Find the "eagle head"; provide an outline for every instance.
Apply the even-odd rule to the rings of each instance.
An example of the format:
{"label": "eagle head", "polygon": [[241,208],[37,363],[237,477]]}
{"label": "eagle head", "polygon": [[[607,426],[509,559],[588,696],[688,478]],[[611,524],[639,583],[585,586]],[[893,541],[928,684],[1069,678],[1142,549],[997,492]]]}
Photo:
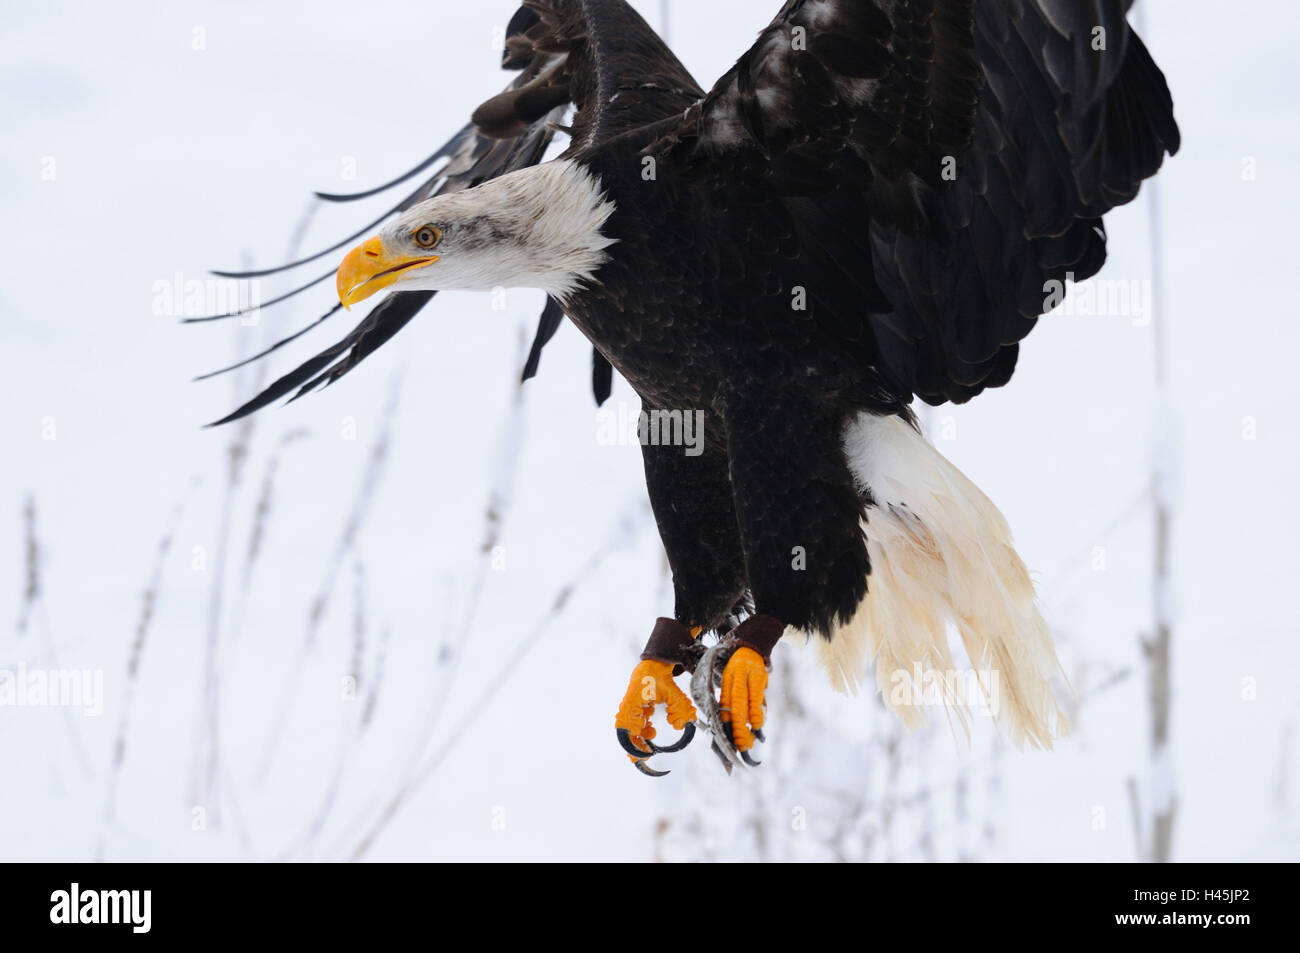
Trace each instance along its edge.
{"label": "eagle head", "polygon": [[562,300],[584,284],[606,259],[605,249],[614,242],[601,231],[615,208],[603,194],[598,180],[583,167],[569,160],[557,160],[501,176],[470,189],[435,196],[411,207],[345,256],[336,273],[339,298],[346,308],[383,290],[457,290],[484,291],[514,287],[539,288]]}

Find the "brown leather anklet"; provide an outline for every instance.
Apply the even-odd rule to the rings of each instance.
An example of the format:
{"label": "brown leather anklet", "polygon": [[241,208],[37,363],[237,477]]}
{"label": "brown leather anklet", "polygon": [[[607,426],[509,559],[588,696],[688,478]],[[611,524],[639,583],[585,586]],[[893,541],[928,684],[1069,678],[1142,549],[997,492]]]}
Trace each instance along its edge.
{"label": "brown leather anklet", "polygon": [[640,657],[643,661],[650,660],[674,664],[673,675],[677,676],[688,670],[693,670],[698,657],[696,638],[691,628],[672,619],[662,617],[657,620],[653,630]]}
{"label": "brown leather anklet", "polygon": [[785,625],[779,620],[771,616],[756,614],[748,618],[733,630],[731,634],[739,645],[750,648],[758,653],[770,667],[770,655],[784,633]]}

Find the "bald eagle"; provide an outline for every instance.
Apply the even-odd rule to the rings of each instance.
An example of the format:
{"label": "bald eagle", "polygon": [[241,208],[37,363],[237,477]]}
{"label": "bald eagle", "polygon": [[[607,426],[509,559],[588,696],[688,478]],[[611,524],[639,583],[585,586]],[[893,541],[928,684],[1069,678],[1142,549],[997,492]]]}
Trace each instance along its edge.
{"label": "bald eagle", "polygon": [[[956,632],[989,703],[1017,741],[1045,747],[1066,727],[1051,684],[1060,667],[1029,576],[998,508],[922,437],[911,403],[961,403],[1011,380],[1021,342],[1052,303],[1048,289],[1096,275],[1107,255],[1103,215],[1130,200],[1180,144],[1167,82],[1127,20],[1129,0],[789,0],[740,60],[706,92],[625,0],[528,0],[508,25],[504,66],[520,75],[475,111],[468,126],[402,180],[428,175],[334,271],[342,307],[388,293],[352,333],[276,382],[220,423],[339,379],[401,328],[441,289],[541,288],[548,297],[525,376],[535,373],[541,349],[566,315],[594,345],[596,397],[604,399],[614,367],[640,395],[646,420],[702,414],[702,444],[689,454],[671,440],[642,440],[647,489],[674,578],[675,609],[656,623],[616,714],[617,739],[641,771],[651,756],[681,749],[702,725],[727,766],[746,763],[762,733],[770,654],[782,637],[811,641],[837,688],[852,688],[872,665],[884,701],[910,723],[919,713],[898,687],[956,669],[948,636]],[[672,747],[655,746],[651,717],[659,703],[683,737]],[[569,136],[562,155],[542,161],[555,134]],[[673,679],[692,671],[689,694]],[[318,260],[348,240],[286,268]]]}

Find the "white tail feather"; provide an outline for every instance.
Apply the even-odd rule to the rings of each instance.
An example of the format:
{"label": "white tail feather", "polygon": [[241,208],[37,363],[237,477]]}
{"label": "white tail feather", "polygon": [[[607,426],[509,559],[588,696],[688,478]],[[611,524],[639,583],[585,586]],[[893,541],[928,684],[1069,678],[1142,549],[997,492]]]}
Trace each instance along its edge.
{"label": "white tail feather", "polygon": [[1061,671],[1047,627],[1036,606],[1032,579],[1015,549],[1006,519],[976,486],[903,419],[863,414],[845,430],[845,452],[856,477],[873,499],[864,527],[872,569],[867,594],[851,621],[834,632],[832,640],[812,639],[834,685],[840,690],[855,690],[869,659],[876,663],[876,680],[886,704],[912,728],[923,720],[923,706],[912,701],[920,688],[914,681],[922,672],[945,676],[931,681],[940,686],[941,701],[968,726],[967,701],[953,691],[949,673],[957,673],[948,642],[948,625],[958,632],[988,708],[1006,722],[1013,741],[1046,748],[1069,728],[1053,695],[1050,680]]}

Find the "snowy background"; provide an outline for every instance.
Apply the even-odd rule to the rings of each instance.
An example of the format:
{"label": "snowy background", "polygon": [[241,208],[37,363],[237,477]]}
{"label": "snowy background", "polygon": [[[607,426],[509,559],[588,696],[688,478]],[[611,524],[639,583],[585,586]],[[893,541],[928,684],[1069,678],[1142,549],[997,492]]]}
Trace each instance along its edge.
{"label": "snowy background", "polygon": [[[566,325],[522,394],[514,382],[541,295],[512,292],[502,312],[485,296],[445,295],[345,383],[238,428],[200,430],[250,391],[262,370],[194,385],[189,380],[319,316],[333,301],[329,283],[248,325],[183,326],[154,308],[158,285],[326,246],[379,213],[384,204],[313,208],[309,190],[350,191],[384,182],[428,154],[504,83],[492,46],[514,3],[186,3],[10,4],[0,38],[3,372],[0,376],[0,670],[82,669],[102,676],[102,710],[18,704],[0,707],[0,859],[685,859],[690,858],[1128,860],[1143,856],[1134,828],[1176,797],[1174,859],[1300,859],[1296,588],[1300,474],[1293,358],[1300,344],[1292,280],[1300,206],[1299,5],[1278,0],[1148,0],[1148,40],[1175,93],[1185,147],[1158,180],[1162,271],[1152,293],[1165,322],[1168,410],[1154,387],[1155,324],[1141,315],[1052,315],[1028,341],[1012,386],[927,419],[941,448],[1004,509],[1033,568],[1075,692],[1076,733],[1053,753],[1016,753],[982,720],[969,745],[938,723],[912,736],[889,721],[873,696],[831,697],[808,655],[780,652],[764,769],[728,780],[702,743],[675,759],[673,777],[654,783],[630,770],[610,727],[635,652],[672,597],[645,498],[637,448],[599,443],[584,340]],[[1172,756],[1153,763],[1142,642],[1153,622],[1152,467],[1174,472]],[[671,4],[672,44],[705,87],[749,44],[776,0]],[[1146,197],[1111,218],[1110,282],[1152,281],[1152,207]],[[276,357],[271,374],[341,337],[357,317],[341,315]],[[620,382],[612,401],[635,413],[635,396]],[[656,0],[635,4],[656,24],[663,11]]]}

